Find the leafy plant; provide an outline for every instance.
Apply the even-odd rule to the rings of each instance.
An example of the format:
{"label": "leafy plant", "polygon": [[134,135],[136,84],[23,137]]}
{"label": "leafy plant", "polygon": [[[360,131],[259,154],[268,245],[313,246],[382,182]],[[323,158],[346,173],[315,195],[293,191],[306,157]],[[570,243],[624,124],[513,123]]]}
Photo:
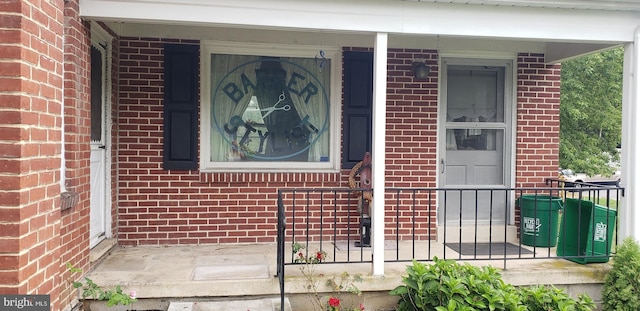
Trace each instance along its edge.
{"label": "leafy plant", "polygon": [[587,311],[595,309],[595,303],[588,295],[584,294],[579,295],[577,301],[572,298],[563,290],[550,285],[539,285],[537,286],[523,287],[519,289],[521,300],[528,310],[583,311]]}
{"label": "leafy plant", "polygon": [[435,310],[439,311],[456,310],[527,310],[518,305],[518,295],[514,287],[503,282],[500,275],[495,268],[489,267],[478,268],[467,264],[459,264],[451,260],[441,260],[435,257],[432,265],[427,265],[414,260],[413,265],[407,267],[408,276],[403,277],[404,284],[391,291],[392,295],[400,296],[397,310],[403,311],[424,310]]}
{"label": "leafy plant", "polygon": [[321,274],[316,274],[315,272],[318,264],[322,263],[326,259],[327,255],[323,250],[317,251],[311,255],[307,255],[302,250],[307,247],[295,241],[292,245],[292,251],[294,255],[294,263],[301,264],[299,268],[306,280],[306,288],[310,295],[311,300],[316,307],[323,310],[335,311],[346,310],[361,311],[366,309],[361,303],[358,307],[348,308],[343,308],[342,302],[343,302],[342,296],[346,293],[350,294],[361,295],[361,292],[355,283],[363,281],[361,275],[351,275],[346,272],[328,279],[325,284],[331,290],[331,294],[327,298],[321,294],[320,281]]}
{"label": "leafy plant", "polygon": [[563,291],[552,286],[535,286],[518,288],[504,282],[497,269],[489,266],[481,267],[472,266],[467,263],[461,264],[451,260],[442,260],[434,257],[432,264],[428,265],[414,260],[412,266],[407,266],[408,276],[403,277],[403,284],[394,289],[390,293],[399,297],[397,311],[473,311],[477,310],[544,311],[550,310],[571,311],[584,311],[593,310],[595,305],[588,295],[580,295],[578,300],[574,300]]}
{"label": "leafy plant", "polygon": [[605,282],[602,290],[603,306],[603,311],[616,310],[640,310],[640,247],[633,238],[627,237],[618,247],[614,259],[612,268],[605,278]]}
{"label": "leafy plant", "polygon": [[[110,289],[106,289],[98,285],[91,279],[87,277],[84,277],[84,282],[75,281],[72,283],[74,288],[78,288],[81,289],[81,297],[83,300],[89,298],[97,300],[107,301],[107,306],[112,306],[120,304],[125,305],[133,304],[137,300],[135,291],[131,291],[128,295],[124,293],[120,285],[118,285],[114,288]],[[67,263],[67,268],[73,273],[80,273],[82,270],[73,266],[71,263]]]}

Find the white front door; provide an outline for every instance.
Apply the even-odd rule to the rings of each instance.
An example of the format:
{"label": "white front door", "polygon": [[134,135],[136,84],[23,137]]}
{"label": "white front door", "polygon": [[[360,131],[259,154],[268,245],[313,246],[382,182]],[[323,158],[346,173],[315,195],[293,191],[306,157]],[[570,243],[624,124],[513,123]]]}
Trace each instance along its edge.
{"label": "white front door", "polygon": [[505,189],[508,184],[507,174],[509,165],[508,155],[511,127],[510,109],[511,71],[511,61],[444,58],[443,62],[442,107],[441,125],[443,130],[440,138],[443,142],[440,152],[440,188],[453,189],[439,195],[439,223],[460,224],[503,224],[507,222],[507,207],[508,197],[505,191],[492,191],[488,189]]}
{"label": "white front door", "polygon": [[107,207],[105,161],[106,163],[106,136],[105,115],[107,83],[106,74],[106,51],[104,47],[98,44],[94,44],[91,48],[91,133],[90,176],[90,244],[91,249],[106,237],[107,229]]}

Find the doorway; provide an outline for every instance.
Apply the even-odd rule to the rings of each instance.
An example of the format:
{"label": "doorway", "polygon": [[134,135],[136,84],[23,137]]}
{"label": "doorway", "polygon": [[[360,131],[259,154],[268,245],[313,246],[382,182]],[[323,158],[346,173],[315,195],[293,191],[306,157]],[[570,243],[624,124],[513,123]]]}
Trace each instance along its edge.
{"label": "doorway", "polygon": [[512,71],[512,60],[465,59],[445,58],[442,61],[443,67],[441,131],[440,158],[439,187],[449,189],[439,196],[438,220],[440,224],[507,224],[509,215],[508,192],[499,190],[508,188],[511,147],[511,133]]}
{"label": "doorway", "polygon": [[111,215],[109,211],[110,204],[109,189],[109,161],[107,157],[109,148],[108,142],[109,132],[109,125],[106,112],[108,111],[110,95],[109,82],[110,84],[109,62],[111,58],[109,57],[111,41],[109,37],[95,32],[98,25],[92,24],[91,67],[90,77],[91,93],[91,129],[90,154],[90,248],[94,247],[111,235],[110,224]]}

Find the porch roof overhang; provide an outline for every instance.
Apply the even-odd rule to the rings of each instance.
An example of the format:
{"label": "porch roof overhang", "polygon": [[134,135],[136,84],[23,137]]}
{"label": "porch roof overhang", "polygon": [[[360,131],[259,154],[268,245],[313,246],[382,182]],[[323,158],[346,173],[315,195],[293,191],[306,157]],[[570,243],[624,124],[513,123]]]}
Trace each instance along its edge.
{"label": "porch roof overhang", "polygon": [[590,53],[633,41],[635,31],[640,23],[640,3],[632,0],[602,1],[567,0],[553,1],[495,0],[434,0],[424,1],[408,0],[333,0],[320,2],[308,0],[239,0],[231,2],[223,0],[80,0],[80,15],[85,19],[105,22],[120,36],[161,37],[276,43],[343,45],[374,46],[375,33],[389,33],[389,47],[418,48],[449,50],[472,50],[544,53],[550,63]]}

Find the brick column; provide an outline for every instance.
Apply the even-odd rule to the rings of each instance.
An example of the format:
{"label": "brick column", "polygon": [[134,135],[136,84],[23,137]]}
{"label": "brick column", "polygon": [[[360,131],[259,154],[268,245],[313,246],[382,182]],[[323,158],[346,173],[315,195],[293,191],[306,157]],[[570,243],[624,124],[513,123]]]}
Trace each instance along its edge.
{"label": "brick column", "polygon": [[90,56],[91,44],[89,23],[81,20],[79,16],[79,0],[70,0],[64,2],[64,53],[63,57],[64,67],[63,77],[65,160],[65,190],[73,195],[77,195],[77,201],[72,204],[63,204],[64,208],[61,213],[61,229],[59,233],[61,241],[60,250],[60,303],[61,309],[73,304],[73,299],[77,298],[78,292],[70,286],[70,282],[77,280],[82,277],[81,273],[72,274],[65,266],[69,263],[85,272],[90,270],[89,253],[90,209],[90,159],[91,111]]}
{"label": "brick column", "polygon": [[62,84],[62,37],[63,29],[62,0],[46,1],[0,1],[0,80],[0,294],[50,294],[53,303],[52,310],[58,310],[58,302],[60,262],[59,258],[60,244],[60,213],[57,200],[59,196]]}

